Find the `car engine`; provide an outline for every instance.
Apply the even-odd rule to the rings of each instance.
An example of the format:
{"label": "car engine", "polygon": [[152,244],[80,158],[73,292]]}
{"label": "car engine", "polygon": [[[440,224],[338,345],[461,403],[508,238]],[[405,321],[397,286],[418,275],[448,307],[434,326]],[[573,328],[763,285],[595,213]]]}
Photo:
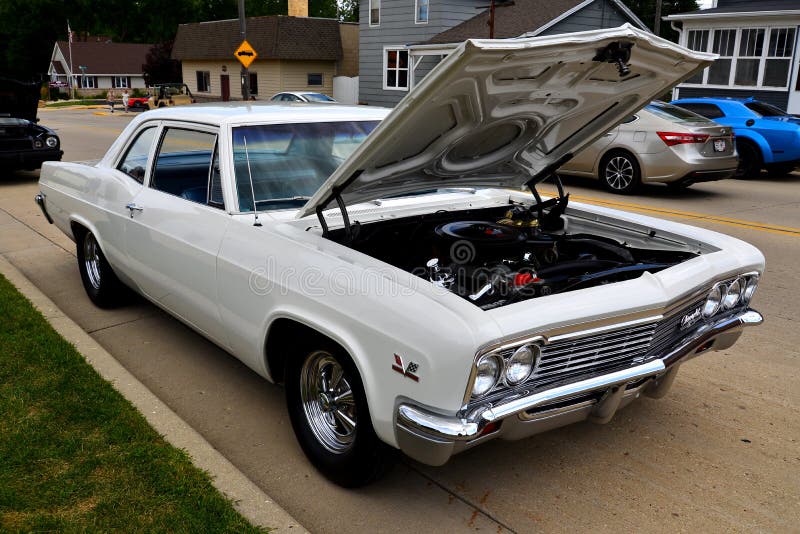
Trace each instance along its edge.
{"label": "car engine", "polygon": [[558,204],[551,203],[547,212],[539,204],[532,207],[514,203],[507,207],[451,212],[444,212],[356,226],[349,246],[421,277],[441,288],[452,292],[484,309],[491,309],[523,300],[636,278],[647,272],[653,273],[694,257],[694,253],[686,251],[637,248],[609,237],[567,232]]}

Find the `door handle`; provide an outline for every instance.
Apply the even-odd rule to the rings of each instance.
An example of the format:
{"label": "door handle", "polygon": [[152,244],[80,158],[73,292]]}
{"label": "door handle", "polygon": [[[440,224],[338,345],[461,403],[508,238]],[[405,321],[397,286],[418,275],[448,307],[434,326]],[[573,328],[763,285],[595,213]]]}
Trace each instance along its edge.
{"label": "door handle", "polygon": [[143,211],[143,207],[141,207],[132,202],[128,203],[125,207],[130,210],[130,217],[133,218],[134,211]]}

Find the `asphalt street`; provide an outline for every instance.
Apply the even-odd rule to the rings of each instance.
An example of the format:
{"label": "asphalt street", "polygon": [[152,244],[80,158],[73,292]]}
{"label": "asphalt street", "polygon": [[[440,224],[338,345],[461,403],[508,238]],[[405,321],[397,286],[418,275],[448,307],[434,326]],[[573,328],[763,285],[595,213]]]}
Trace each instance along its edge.
{"label": "asphalt street", "polygon": [[[380,483],[355,491],[339,489],[322,478],[304,458],[292,433],[281,388],[267,383],[233,358],[146,301],[115,311],[95,309],[83,292],[75,260],[74,244],[46,221],[33,202],[39,172],[22,172],[0,177],[0,252],[129,370],[310,531],[323,532],[586,531],[797,531],[800,520],[800,349],[798,265],[800,261],[800,174],[699,184],[683,193],[672,193],[662,186],[648,186],[635,198],[607,194],[592,180],[567,179],[566,184],[574,199],[684,221],[741,238],[759,247],[767,258],[767,270],[752,305],[766,316],[765,325],[747,331],[732,349],[705,355],[683,365],[670,395],[660,400],[645,398],[622,411],[607,426],[582,423],[516,442],[494,441],[457,456],[444,467],[430,468],[405,459]],[[41,111],[41,123],[58,130],[68,162],[99,158],[134,114],[95,115],[92,111]]]}

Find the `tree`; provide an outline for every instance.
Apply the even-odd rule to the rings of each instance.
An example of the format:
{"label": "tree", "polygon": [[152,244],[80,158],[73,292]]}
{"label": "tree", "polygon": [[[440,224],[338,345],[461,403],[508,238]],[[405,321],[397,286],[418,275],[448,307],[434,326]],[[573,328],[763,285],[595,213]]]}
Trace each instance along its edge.
{"label": "tree", "polygon": [[171,53],[173,45],[173,41],[167,41],[155,45],[151,48],[146,57],[146,62],[143,66],[143,71],[148,85],[182,81],[182,75],[180,62],[171,58]]}
{"label": "tree", "polygon": [[[656,0],[623,0],[623,3],[628,7],[651,29],[653,29],[656,9]],[[662,7],[661,16],[664,17],[673,14],[697,10],[700,8],[696,0],[662,0]],[[678,34],[671,27],[669,23],[665,23],[662,19],[660,29],[659,35],[675,42],[678,40]]]}
{"label": "tree", "polygon": [[345,22],[359,22],[359,0],[339,0],[339,20]]}

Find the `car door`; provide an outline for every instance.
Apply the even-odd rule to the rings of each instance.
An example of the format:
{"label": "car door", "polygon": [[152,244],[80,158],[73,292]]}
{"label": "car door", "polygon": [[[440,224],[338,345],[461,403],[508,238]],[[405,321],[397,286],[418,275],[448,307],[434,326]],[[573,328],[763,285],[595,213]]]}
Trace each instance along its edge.
{"label": "car door", "polygon": [[126,256],[140,289],[151,299],[221,345],[227,346],[217,307],[217,253],[231,217],[225,209],[219,169],[218,134],[214,127],[165,123],[160,133],[146,184],[134,199],[130,209],[126,234]]}
{"label": "car door", "polygon": [[579,152],[560,169],[566,173],[573,172],[577,174],[593,174],[595,166],[601,154],[616,138],[619,132],[619,126],[609,131]]}

